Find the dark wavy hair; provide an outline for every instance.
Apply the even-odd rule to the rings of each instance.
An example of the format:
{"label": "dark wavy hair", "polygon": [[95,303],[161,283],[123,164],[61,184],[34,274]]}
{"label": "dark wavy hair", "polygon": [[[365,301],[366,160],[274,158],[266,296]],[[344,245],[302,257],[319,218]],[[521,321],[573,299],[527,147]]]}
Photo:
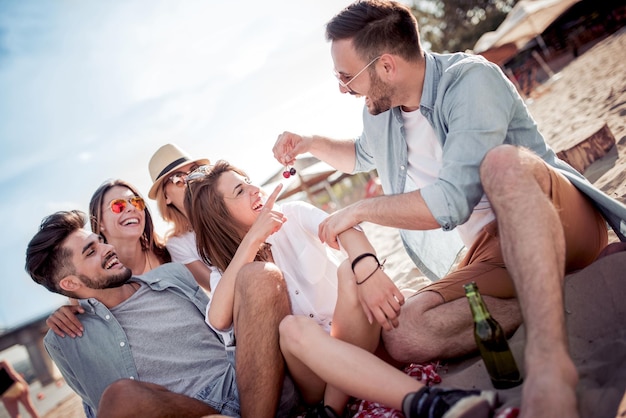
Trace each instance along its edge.
{"label": "dark wavy hair", "polygon": [[[93,194],[89,204],[90,220],[91,229],[94,233],[100,235],[107,243],[107,239],[101,228],[101,224],[103,213],[103,208],[107,202],[104,202],[104,195],[112,188],[117,186],[124,187],[131,191],[135,196],[142,197],[138,190],[128,182],[118,179],[105,181]],[[155,233],[153,219],[146,203],[144,211],[145,215],[145,224],[143,233],[140,239],[141,245],[144,252],[151,250],[162,263],[171,262],[171,257],[162,239]]]}
{"label": "dark wavy hair", "polygon": [[69,297],[73,297],[71,293],[64,291],[58,284],[62,278],[75,273],[75,267],[71,261],[72,251],[62,246],[65,241],[72,233],[86,226],[86,216],[83,211],[73,210],[57,212],[43,219],[38,231],[29,243],[26,252],[26,258],[25,269],[35,282],[45,287],[52,292],[62,294]]}
{"label": "dark wavy hair", "polygon": [[395,1],[375,0],[361,0],[348,5],[328,22],[326,26],[326,40],[331,41],[352,39],[355,50],[364,60],[369,61],[385,53],[390,53],[398,55],[408,61],[414,61],[422,59],[423,55],[418,28],[417,20],[408,7]]}

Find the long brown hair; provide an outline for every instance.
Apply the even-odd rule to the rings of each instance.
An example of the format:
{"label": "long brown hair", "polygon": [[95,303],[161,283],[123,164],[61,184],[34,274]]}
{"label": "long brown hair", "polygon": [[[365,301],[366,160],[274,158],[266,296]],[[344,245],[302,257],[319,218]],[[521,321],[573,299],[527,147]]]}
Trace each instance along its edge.
{"label": "long brown hair", "polygon": [[[217,189],[217,183],[222,174],[228,171],[232,171],[242,176],[247,177],[245,172],[223,160],[218,160],[209,173],[201,178],[189,181],[185,198],[185,209],[188,214],[192,227],[196,234],[196,241],[199,254],[204,261],[217,267],[223,272],[230,263],[248,229],[234,220],[230,214],[225,204],[224,197]],[[256,259],[260,260],[258,254]]]}
{"label": "long brown hair", "polygon": [[167,204],[165,193],[165,186],[168,182],[164,180],[162,186],[157,189],[155,199],[161,216],[164,220],[172,225],[172,229],[167,232],[166,237],[175,236],[180,236],[192,230],[190,222],[185,214],[172,204]]}
{"label": "long brown hair", "polygon": [[[107,242],[107,238],[101,229],[102,215],[103,217],[104,195],[112,188],[118,186],[126,188],[132,192],[135,196],[142,197],[136,188],[126,181],[118,179],[112,179],[104,182],[93,194],[89,205],[91,231],[103,237],[104,241]],[[145,224],[143,233],[140,239],[142,250],[145,252],[152,250],[161,263],[171,262],[171,257],[162,240],[154,230],[154,225],[153,220],[147,205],[144,210],[145,218]]]}

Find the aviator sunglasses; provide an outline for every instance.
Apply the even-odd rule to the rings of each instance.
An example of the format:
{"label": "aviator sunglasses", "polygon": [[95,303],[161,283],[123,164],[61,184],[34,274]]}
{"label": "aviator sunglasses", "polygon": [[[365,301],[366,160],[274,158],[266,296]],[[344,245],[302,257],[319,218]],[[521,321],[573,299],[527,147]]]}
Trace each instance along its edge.
{"label": "aviator sunglasses", "polygon": [[209,173],[212,167],[213,166],[207,165],[202,165],[186,173],[182,172],[178,172],[171,175],[169,179],[175,186],[180,187],[184,187],[189,181],[203,177]]}
{"label": "aviator sunglasses", "polygon": [[128,203],[132,204],[137,210],[142,211],[145,209],[145,203],[143,198],[136,196],[126,199],[121,198],[112,200],[109,205],[112,212],[116,214],[120,214],[122,212],[126,209]]}

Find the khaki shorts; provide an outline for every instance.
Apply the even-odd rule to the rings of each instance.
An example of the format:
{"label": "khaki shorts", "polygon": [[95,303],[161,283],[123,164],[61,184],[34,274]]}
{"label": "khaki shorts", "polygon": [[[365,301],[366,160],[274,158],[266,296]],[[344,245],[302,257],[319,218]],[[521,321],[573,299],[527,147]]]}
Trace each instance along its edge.
{"label": "khaki shorts", "polygon": [[[608,242],[607,225],[601,214],[586,196],[579,191],[561,174],[549,167],[551,183],[551,200],[558,212],[564,229],[566,245],[566,273],[581,269],[593,262]],[[435,283],[425,287],[418,292],[433,291],[438,293],[448,302],[465,296],[463,285],[472,281],[476,282],[481,294],[501,298],[512,298],[516,296],[513,282],[506,269],[501,252],[497,221],[494,221],[484,227],[478,235],[476,240],[456,270]]]}

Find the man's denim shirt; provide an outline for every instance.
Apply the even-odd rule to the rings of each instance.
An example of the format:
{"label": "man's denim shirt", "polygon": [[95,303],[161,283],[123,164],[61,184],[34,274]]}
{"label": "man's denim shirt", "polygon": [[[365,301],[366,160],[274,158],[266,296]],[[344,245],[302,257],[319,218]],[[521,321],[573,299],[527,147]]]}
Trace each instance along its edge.
{"label": "man's denim shirt", "polygon": [[[97,300],[92,298],[78,301],[85,311],[79,318],[85,329],[83,336],[75,339],[69,337],[61,338],[49,330],[44,339],[44,345],[70,387],[82,398],[87,417],[94,417],[101,396],[106,387],[115,381],[123,378],[138,379],[137,371],[126,334],[109,309]],[[132,280],[144,282],[156,291],[170,291],[193,302],[203,316],[209,300],[205,292],[199,287],[188,269],[181,264],[169,263],[140,276],[135,276]]]}
{"label": "man's denim shirt", "polygon": [[[594,200],[622,241],[626,232],[626,207],[595,188],[579,173],[566,163],[558,159],[539,132],[536,124],[519,94],[497,65],[489,62],[482,57],[463,53],[449,54],[425,53],[426,71],[420,106],[420,111],[432,125],[443,150],[443,162],[437,182],[421,189],[422,196],[442,230],[432,231],[400,231],[406,249],[418,268],[432,280],[436,280],[446,274],[462,245],[457,235],[444,233],[466,222],[483,194],[479,173],[479,166],[487,151],[503,143],[526,147],[534,152],[550,165],[559,169],[577,187]],[[385,194],[397,194],[412,190],[407,185],[407,147],[401,111],[398,107],[375,116],[371,115],[365,107],[363,113],[364,133],[355,141],[356,155],[355,173],[377,169]]]}

